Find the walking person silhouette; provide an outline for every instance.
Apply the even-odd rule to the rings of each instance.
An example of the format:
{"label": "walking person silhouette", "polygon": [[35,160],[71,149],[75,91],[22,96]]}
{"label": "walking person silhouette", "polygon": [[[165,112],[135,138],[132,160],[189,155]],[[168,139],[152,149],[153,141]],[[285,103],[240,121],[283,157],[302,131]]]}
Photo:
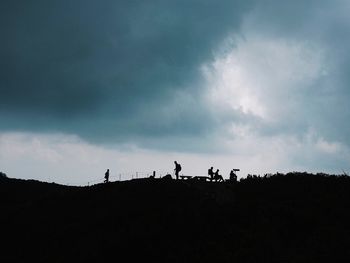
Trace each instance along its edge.
{"label": "walking person silhouette", "polygon": [[104,176],[105,180],[104,182],[107,183],[109,182],[109,169],[107,169],[107,171],[105,173],[105,178]]}
{"label": "walking person silhouette", "polygon": [[175,165],[175,170],[174,168],[176,179],[179,179],[179,173],[181,170],[182,169],[180,164],[178,163],[176,162],[178,161],[174,161]]}

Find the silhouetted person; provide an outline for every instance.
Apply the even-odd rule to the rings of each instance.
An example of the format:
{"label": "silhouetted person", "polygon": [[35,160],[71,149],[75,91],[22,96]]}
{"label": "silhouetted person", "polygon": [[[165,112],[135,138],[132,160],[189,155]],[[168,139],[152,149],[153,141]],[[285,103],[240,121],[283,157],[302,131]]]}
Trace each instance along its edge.
{"label": "silhouetted person", "polygon": [[174,161],[175,165],[175,170],[174,168],[176,179],[179,179],[179,173],[181,170],[182,169],[180,164],[178,163],[176,162],[178,161]]}
{"label": "silhouetted person", "polygon": [[208,168],[208,176],[210,177],[210,181],[213,181],[214,177],[214,173],[213,168],[212,166],[209,170]]}
{"label": "silhouetted person", "polygon": [[218,168],[214,174],[214,179],[217,183],[218,180],[219,182],[223,181],[223,179],[222,175],[219,174],[219,170]]}
{"label": "silhouetted person", "polygon": [[104,176],[105,180],[104,182],[107,183],[109,182],[109,169],[107,169],[107,171],[105,173],[105,178]]}
{"label": "silhouetted person", "polygon": [[230,181],[235,182],[237,182],[237,176],[234,170],[231,170],[230,175]]}

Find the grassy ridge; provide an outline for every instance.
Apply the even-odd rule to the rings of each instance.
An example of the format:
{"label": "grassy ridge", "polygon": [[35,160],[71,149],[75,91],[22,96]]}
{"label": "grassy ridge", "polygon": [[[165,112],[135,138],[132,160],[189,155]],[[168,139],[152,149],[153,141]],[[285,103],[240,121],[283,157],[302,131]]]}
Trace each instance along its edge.
{"label": "grassy ridge", "polygon": [[327,262],[334,261],[338,258],[345,259],[350,255],[348,246],[350,239],[349,226],[350,220],[350,178],[346,176],[333,176],[322,174],[290,173],[271,175],[265,178],[253,177],[243,179],[237,184],[182,181],[154,179],[144,179],[95,185],[90,187],[69,187],[55,184],[2,178],[0,182],[0,196],[2,236],[3,243],[0,258],[1,262],[25,262],[31,259],[40,262],[106,261],[125,262],[138,260],[164,262]]}

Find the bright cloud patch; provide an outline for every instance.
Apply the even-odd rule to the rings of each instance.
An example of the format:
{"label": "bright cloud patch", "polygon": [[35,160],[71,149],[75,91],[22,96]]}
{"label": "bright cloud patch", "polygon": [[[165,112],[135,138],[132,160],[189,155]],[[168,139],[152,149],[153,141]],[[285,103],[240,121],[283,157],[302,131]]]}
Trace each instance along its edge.
{"label": "bright cloud patch", "polygon": [[[202,66],[202,73],[207,82],[207,96],[208,104],[222,112],[232,112],[233,117],[225,127],[226,135],[222,143],[229,151],[254,163],[259,163],[259,169],[254,169],[254,165],[250,165],[253,171],[257,172],[267,166],[280,170],[326,170],[335,172],[341,171],[340,167],[348,167],[346,163],[349,159],[349,149],[339,142],[325,139],[322,130],[318,129],[318,122],[323,122],[322,117],[310,118],[311,112],[323,109],[315,101],[322,97],[320,84],[328,77],[328,70],[326,62],[326,52],[322,47],[310,42],[275,38],[252,33],[248,32],[244,37],[234,37],[228,39],[214,61]],[[241,158],[239,163],[246,163]]]}
{"label": "bright cloud patch", "polygon": [[208,98],[213,104],[226,105],[235,110],[239,110],[246,114],[252,114],[267,121],[277,121],[281,118],[287,118],[299,105],[298,97],[312,87],[318,79],[327,73],[324,61],[323,50],[308,43],[278,39],[252,35],[249,35],[244,38],[231,38],[227,40],[227,46],[230,47],[230,42],[234,43],[230,50],[222,55],[220,53],[213,63],[207,64],[202,67],[203,73],[208,82],[209,90]]}

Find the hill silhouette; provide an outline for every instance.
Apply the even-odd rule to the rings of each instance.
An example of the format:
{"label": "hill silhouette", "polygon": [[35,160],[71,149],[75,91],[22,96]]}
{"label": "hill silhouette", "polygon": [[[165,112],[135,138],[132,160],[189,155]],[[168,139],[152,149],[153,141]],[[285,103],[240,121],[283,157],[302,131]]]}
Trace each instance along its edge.
{"label": "hill silhouette", "polygon": [[250,176],[235,184],[192,181],[149,179],[143,179],[94,185],[89,187],[74,187],[29,180],[12,179],[4,177],[0,178],[1,231],[2,247],[0,257],[0,262],[68,262],[105,261],[126,262],[136,261],[155,262],[331,262],[348,259],[350,255],[349,245],[350,201],[350,178],[346,176],[334,176],[323,174],[290,173],[269,175],[264,177]]}

